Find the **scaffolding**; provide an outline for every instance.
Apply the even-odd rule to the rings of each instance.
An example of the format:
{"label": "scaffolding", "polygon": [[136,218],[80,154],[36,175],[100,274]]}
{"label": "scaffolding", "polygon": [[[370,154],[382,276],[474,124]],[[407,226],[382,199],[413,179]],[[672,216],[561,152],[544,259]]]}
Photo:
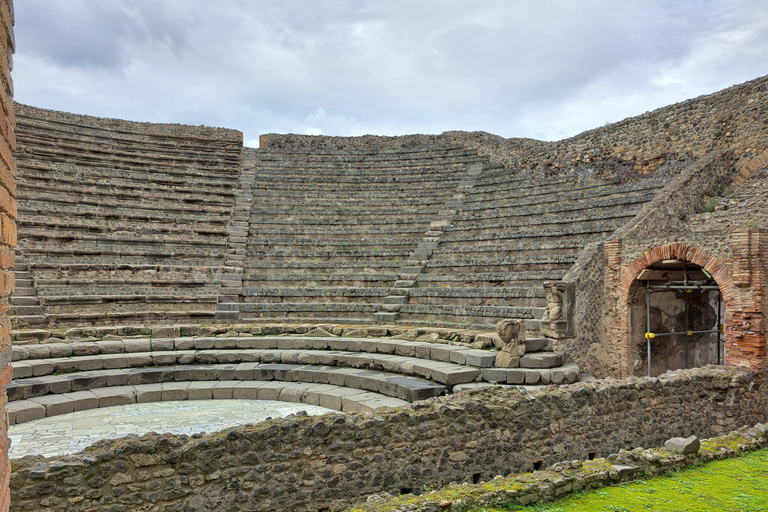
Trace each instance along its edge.
{"label": "scaffolding", "polygon": [[[722,335],[724,328],[721,311],[723,302],[722,295],[719,288],[706,271],[701,270],[709,279],[702,281],[688,280],[688,269],[683,264],[683,280],[668,280],[662,284],[651,284],[651,279],[646,280],[646,330],[645,334],[647,354],[647,371],[649,378],[651,374],[651,340],[659,337],[678,336],[685,335],[684,352],[685,368],[688,368],[689,350],[689,341],[693,335],[717,333],[717,364],[721,365]],[[671,290],[684,290],[684,331],[654,333],[651,329],[651,294]],[[689,299],[691,293],[698,291],[717,291],[717,328],[706,330],[690,330]]]}

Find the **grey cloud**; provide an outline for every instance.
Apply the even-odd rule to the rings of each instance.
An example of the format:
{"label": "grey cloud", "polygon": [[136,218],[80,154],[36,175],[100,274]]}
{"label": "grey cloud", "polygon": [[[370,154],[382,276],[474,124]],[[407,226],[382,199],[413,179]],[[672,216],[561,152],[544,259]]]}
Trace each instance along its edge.
{"label": "grey cloud", "polygon": [[135,0],[120,2],[97,0],[17,0],[17,55],[14,75],[18,100],[42,106],[108,116],[222,125],[243,130],[248,141],[262,133],[319,131],[330,134],[437,132],[450,129],[479,129],[507,136],[563,137],[623,117],[714,90],[763,74],[768,48],[765,1],[594,1],[546,0],[531,2],[448,0],[408,0],[370,1]]}

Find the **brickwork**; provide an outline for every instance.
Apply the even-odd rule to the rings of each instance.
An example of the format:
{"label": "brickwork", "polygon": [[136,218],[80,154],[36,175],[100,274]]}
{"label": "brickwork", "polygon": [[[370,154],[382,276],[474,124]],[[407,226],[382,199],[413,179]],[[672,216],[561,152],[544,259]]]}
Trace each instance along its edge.
{"label": "brickwork", "polygon": [[10,323],[6,316],[9,309],[7,301],[14,287],[14,276],[8,271],[14,264],[13,248],[16,243],[16,227],[15,220],[17,212],[15,196],[16,192],[15,184],[16,164],[12,153],[15,149],[16,143],[14,132],[15,118],[12,102],[13,92],[11,73],[14,44],[13,28],[14,18],[12,0],[2,0],[0,4],[0,52],[4,55],[0,59],[0,296],[3,303],[0,309],[0,365],[0,511],[8,511],[10,504],[9,484],[10,474],[10,464],[8,458],[8,417],[6,413],[7,396],[6,387],[12,378]]}

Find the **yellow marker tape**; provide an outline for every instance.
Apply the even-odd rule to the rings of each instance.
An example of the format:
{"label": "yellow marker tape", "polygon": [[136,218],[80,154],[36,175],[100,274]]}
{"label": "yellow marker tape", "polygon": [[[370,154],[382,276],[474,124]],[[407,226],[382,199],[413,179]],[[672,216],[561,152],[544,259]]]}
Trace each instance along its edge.
{"label": "yellow marker tape", "polygon": [[655,333],[651,332],[646,332],[645,334],[645,338],[648,339],[656,338],[655,337]]}
{"label": "yellow marker tape", "polygon": [[693,335],[693,331],[689,330],[688,329],[687,334],[688,336],[692,336]]}
{"label": "yellow marker tape", "polygon": [[687,288],[686,293],[692,293],[693,291],[692,289],[688,289]]}
{"label": "yellow marker tape", "polygon": [[719,329],[721,333],[723,333],[725,328],[725,325],[723,324],[719,324]]}

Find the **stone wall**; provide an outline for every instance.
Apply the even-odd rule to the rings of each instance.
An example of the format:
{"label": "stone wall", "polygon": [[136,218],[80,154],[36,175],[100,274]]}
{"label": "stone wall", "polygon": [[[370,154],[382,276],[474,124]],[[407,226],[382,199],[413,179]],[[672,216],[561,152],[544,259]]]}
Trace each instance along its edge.
{"label": "stone wall", "polygon": [[78,454],[54,458],[28,457],[14,461],[11,483],[14,510],[111,511],[136,510],[178,511],[229,510],[340,510],[364,496],[380,492],[398,493],[456,482],[472,481],[549,465],[562,460],[586,459],[589,454],[601,456],[640,446],[659,446],[668,437],[695,435],[701,437],[722,434],[746,424],[754,424],[765,419],[765,395],[756,373],[722,366],[668,373],[658,378],[631,378],[624,381],[607,380],[527,393],[516,389],[485,388],[417,403],[404,408],[384,412],[313,417],[291,417],[194,437],[155,434],[100,442]]}
{"label": "stone wall", "polygon": [[0,371],[0,511],[8,510],[10,502],[8,483],[10,475],[10,465],[8,459],[8,451],[9,441],[7,437],[8,423],[5,407],[7,400],[5,389],[12,376],[11,359],[10,324],[5,315],[9,308],[7,301],[14,287],[14,277],[7,269],[12,268],[14,259],[12,247],[16,244],[16,218],[15,182],[16,166],[12,152],[15,148],[15,138],[14,133],[15,117],[12,103],[13,87],[10,73],[12,66],[12,55],[14,51],[14,38],[13,31],[14,17],[12,0],[0,1],[0,51],[4,54],[0,61],[0,80],[2,84],[0,95],[0,190],[0,270],[0,297],[3,303],[0,307]]}
{"label": "stone wall", "polygon": [[644,174],[651,173],[668,160],[701,157],[716,149],[731,148],[737,157],[750,157],[768,149],[768,75],[709,95],[692,99],[588,131],[567,139],[551,142],[522,138],[505,138],[482,132],[446,132],[440,135],[412,135],[400,137],[337,137],[269,134],[260,138],[261,147],[301,150],[348,149],[358,151],[373,151],[403,147],[416,147],[436,144],[455,145],[477,148],[481,154],[512,169],[542,169],[561,170],[591,168],[610,174],[632,171]]}

